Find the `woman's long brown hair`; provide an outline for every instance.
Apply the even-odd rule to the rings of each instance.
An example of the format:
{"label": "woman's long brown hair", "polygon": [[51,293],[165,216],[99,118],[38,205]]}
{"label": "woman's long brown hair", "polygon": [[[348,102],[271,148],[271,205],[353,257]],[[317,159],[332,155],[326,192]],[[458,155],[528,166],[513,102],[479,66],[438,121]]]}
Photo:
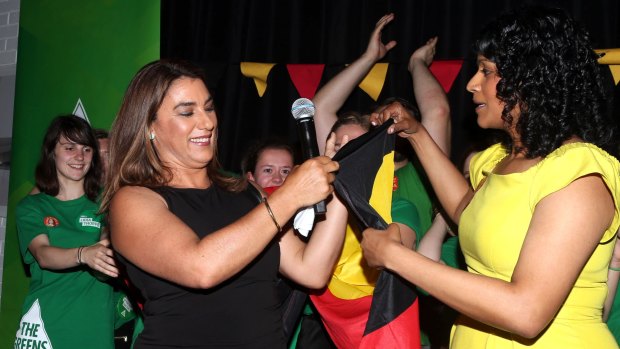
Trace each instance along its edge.
{"label": "woman's long brown hair", "polygon": [[[172,172],[160,160],[149,138],[149,128],[157,116],[157,112],[172,83],[181,78],[188,78],[205,80],[201,70],[192,64],[184,61],[168,60],[159,60],[148,64],[141,69],[131,81],[125,94],[119,111],[113,124],[110,134],[110,166],[101,204],[101,211],[105,213],[109,208],[110,202],[115,193],[124,186],[133,186],[156,187],[167,185],[172,178]],[[214,157],[207,165],[207,175],[212,182],[231,191],[239,191],[245,188],[247,183],[241,178],[227,176],[221,170],[221,166],[217,158],[217,144],[214,144]]]}

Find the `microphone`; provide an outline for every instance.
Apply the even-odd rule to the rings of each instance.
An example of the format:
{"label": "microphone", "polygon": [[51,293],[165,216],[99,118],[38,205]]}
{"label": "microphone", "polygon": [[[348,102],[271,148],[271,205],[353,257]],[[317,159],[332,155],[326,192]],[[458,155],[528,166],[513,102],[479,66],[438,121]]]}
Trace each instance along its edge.
{"label": "microphone", "polygon": [[[316,133],[313,119],[315,110],[313,102],[306,98],[298,98],[292,105],[291,112],[295,120],[296,120],[301,147],[303,160],[307,160],[320,155],[318,148],[316,137]],[[316,214],[325,214],[326,210],[324,201],[321,201],[313,206]]]}

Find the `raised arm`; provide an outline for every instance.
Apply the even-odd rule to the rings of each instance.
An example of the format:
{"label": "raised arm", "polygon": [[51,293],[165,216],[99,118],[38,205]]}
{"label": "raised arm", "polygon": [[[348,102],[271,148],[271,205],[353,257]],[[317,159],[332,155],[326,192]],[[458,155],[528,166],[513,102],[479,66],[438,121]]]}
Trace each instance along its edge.
{"label": "raised arm", "polygon": [[429,69],[434,57],[438,38],[435,37],[428,40],[426,44],[417,49],[410,57],[408,67],[412,77],[414,96],[422,117],[422,123],[435,142],[445,154],[450,154],[451,129],[450,112],[449,105],[446,94],[441,86]]}
{"label": "raised arm", "polygon": [[368,73],[376,62],[384,57],[396,44],[395,40],[384,44],[381,39],[381,34],[384,27],[395,18],[393,14],[389,14],[384,16],[378,21],[374,30],[371,35],[366,51],[356,60],[322,87],[318,91],[313,99],[315,110],[314,120],[317,137],[318,149],[323,151],[325,147],[325,142],[332,126],[337,121],[337,113],[353,90],[363,79]]}
{"label": "raised arm", "polygon": [[338,170],[338,164],[325,157],[317,157],[303,163],[292,172],[282,186],[269,197],[268,204],[259,204],[244,216],[227,226],[201,239],[185,224],[176,216],[169,211],[163,198],[155,192],[143,187],[124,187],[114,195],[110,208],[110,219],[112,240],[115,248],[121,255],[146,272],[184,286],[195,288],[211,288],[226,280],[240,271],[259,255],[278,232],[277,226],[283,226],[299,208],[309,206],[327,197],[333,190],[334,171]]}

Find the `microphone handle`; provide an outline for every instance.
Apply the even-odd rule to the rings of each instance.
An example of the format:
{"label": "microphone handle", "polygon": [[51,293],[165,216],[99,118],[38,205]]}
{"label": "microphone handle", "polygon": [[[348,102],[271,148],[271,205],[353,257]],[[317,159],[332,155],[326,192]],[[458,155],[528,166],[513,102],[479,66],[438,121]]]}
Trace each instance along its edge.
{"label": "microphone handle", "polygon": [[302,153],[302,157],[304,161],[314,157],[320,156],[316,139],[316,133],[313,120],[310,116],[309,118],[306,118],[298,120],[298,130]]}
{"label": "microphone handle", "polygon": [[[313,120],[312,116],[307,118],[299,119],[298,122],[298,128],[300,141],[301,145],[302,155],[304,161],[309,159],[320,155],[316,139],[316,134]],[[326,211],[325,201],[323,200],[313,205],[313,207],[316,215],[324,215]]]}
{"label": "microphone handle", "polygon": [[326,201],[322,200],[314,205],[313,206],[314,210],[316,215],[323,215],[326,213],[326,209],[325,202]]}

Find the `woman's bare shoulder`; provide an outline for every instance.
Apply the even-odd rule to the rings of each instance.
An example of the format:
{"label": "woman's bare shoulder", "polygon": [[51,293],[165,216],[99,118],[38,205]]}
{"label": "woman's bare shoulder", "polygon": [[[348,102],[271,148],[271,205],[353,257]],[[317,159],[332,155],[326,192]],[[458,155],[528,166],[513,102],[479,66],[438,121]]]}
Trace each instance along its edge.
{"label": "woman's bare shoulder", "polygon": [[164,199],[156,192],[149,188],[141,186],[124,186],[115,193],[111,201],[111,208],[118,207],[126,207],[127,205],[146,204],[163,205],[167,206]]}

